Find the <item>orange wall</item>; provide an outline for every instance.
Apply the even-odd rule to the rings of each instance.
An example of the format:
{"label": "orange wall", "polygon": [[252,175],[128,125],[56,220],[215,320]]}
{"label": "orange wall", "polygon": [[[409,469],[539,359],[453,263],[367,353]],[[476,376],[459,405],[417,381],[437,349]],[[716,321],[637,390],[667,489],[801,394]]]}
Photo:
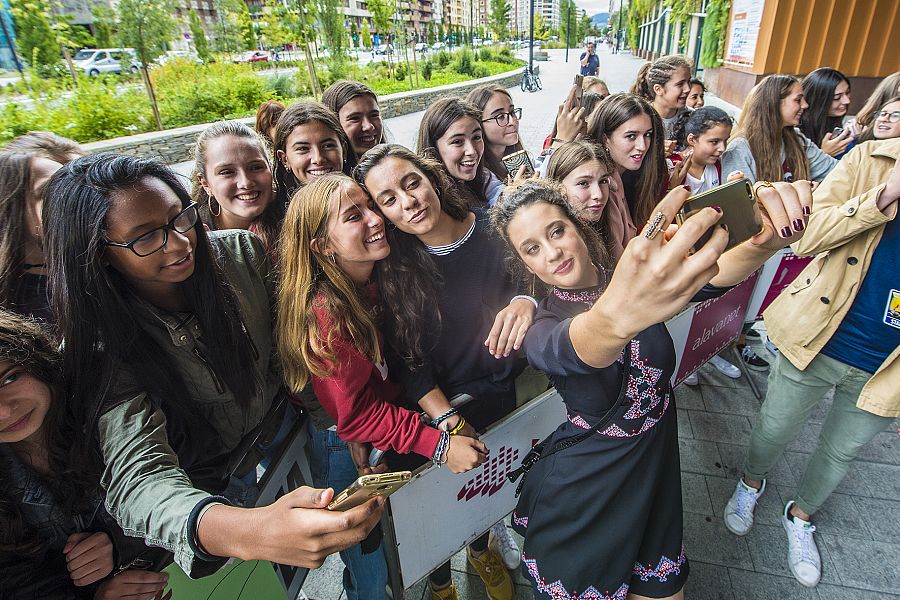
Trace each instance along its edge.
{"label": "orange wall", "polygon": [[883,77],[900,69],[900,0],[766,0],[753,66],[749,68],[731,65],[726,68],[758,75],[777,73],[804,74],[821,66],[830,66],[850,77]]}

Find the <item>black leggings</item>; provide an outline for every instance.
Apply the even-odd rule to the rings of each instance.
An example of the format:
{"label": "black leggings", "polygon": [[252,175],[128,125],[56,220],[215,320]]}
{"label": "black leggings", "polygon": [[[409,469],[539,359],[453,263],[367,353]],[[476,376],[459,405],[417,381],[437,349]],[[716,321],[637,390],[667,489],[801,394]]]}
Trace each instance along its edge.
{"label": "black leggings", "polygon": [[[451,582],[451,563],[448,561],[436,569],[429,575],[429,580],[435,587],[439,588],[444,587]],[[484,534],[473,541],[469,546],[472,551],[480,553],[486,550],[488,546],[489,535],[489,531]]]}

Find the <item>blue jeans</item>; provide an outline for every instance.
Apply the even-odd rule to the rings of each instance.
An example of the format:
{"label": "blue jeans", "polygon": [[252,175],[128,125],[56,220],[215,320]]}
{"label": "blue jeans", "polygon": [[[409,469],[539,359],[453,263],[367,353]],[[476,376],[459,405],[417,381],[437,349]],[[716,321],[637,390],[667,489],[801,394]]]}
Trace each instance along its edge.
{"label": "blue jeans", "polygon": [[[346,443],[339,438],[336,432],[329,430],[317,431],[310,420],[309,430],[311,443],[309,447],[311,468],[315,486],[319,488],[331,487],[335,490],[335,494],[339,493],[358,478],[357,470]],[[363,554],[359,544],[340,552],[340,556],[345,565],[343,576],[343,584],[348,600],[384,600],[388,577],[382,544],[380,543],[374,552]]]}

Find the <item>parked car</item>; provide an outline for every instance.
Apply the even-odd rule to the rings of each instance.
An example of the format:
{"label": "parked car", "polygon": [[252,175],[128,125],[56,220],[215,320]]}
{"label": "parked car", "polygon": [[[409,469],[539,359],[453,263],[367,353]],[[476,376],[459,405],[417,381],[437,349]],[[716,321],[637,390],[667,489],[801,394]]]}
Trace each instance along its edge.
{"label": "parked car", "polygon": [[203,62],[195,52],[187,50],[169,50],[155,60],[153,64],[161,66],[174,60],[183,60],[202,64]]}
{"label": "parked car", "polygon": [[418,52],[423,53],[427,52],[429,48],[427,43],[423,42],[419,42],[414,45],[414,50]]}
{"label": "parked car", "polygon": [[120,73],[125,70],[135,73],[140,69],[135,50],[130,48],[107,48],[105,49],[82,49],[71,59],[76,68],[91,76],[96,76],[102,73]]}
{"label": "parked car", "polygon": [[374,50],[376,55],[386,55],[389,53],[393,54],[394,49],[393,49],[392,45],[386,44],[380,44],[375,46]]}
{"label": "parked car", "polygon": [[475,47],[479,47],[483,45],[483,40],[480,38],[473,38],[472,45]]}
{"label": "parked car", "polygon": [[270,55],[268,51],[258,50],[254,50],[250,51],[246,51],[236,56],[233,60],[234,63],[266,62],[270,60]]}
{"label": "parked car", "polygon": [[436,41],[436,42],[432,44],[431,49],[435,51],[437,51],[443,49],[447,47],[445,42],[441,41]]}

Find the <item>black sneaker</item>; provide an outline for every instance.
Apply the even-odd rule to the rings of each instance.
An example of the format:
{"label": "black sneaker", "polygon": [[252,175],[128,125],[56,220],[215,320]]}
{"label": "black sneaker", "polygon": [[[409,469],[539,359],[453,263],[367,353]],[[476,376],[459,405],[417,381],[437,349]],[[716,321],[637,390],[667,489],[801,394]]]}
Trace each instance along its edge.
{"label": "black sneaker", "polygon": [[737,347],[740,352],[742,361],[750,368],[759,371],[766,371],[770,366],[768,362],[754,352],[754,351],[749,345],[738,345]]}
{"label": "black sneaker", "polygon": [[760,332],[752,328],[748,330],[747,330],[745,334],[745,337],[753,339],[758,339],[762,338]]}

